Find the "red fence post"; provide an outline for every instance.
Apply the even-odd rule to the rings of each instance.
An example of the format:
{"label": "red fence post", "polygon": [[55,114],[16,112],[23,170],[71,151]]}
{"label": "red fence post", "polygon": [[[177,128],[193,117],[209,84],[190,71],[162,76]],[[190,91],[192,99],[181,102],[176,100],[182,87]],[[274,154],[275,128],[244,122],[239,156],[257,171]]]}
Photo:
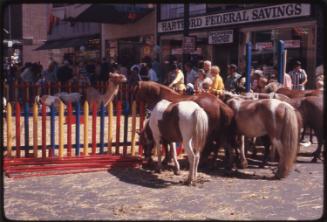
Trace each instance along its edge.
{"label": "red fence post", "polygon": [[72,104],[69,102],[67,110],[67,153],[68,157],[71,157],[72,149]]}

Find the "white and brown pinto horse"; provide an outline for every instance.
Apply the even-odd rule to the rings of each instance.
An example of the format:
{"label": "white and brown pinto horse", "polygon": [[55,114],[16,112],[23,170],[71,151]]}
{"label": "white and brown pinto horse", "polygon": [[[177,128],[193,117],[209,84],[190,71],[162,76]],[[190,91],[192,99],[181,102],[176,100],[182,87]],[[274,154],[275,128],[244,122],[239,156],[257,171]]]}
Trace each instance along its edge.
{"label": "white and brown pinto horse", "polygon": [[[167,100],[162,100],[157,103],[152,111],[148,122],[157,151],[158,155],[158,169],[160,172],[161,166],[161,158],[160,145],[161,141],[172,142],[182,142],[188,157],[189,165],[189,175],[186,184],[190,184],[193,183],[197,176],[197,170],[200,158],[200,153],[205,145],[208,134],[209,128],[208,116],[204,110],[196,103],[192,101],[182,101],[174,103],[170,102]],[[173,146],[173,158],[178,172],[179,169],[179,164],[178,164],[175,146]]]}
{"label": "white and brown pinto horse", "polygon": [[[227,100],[227,104],[234,110],[237,130],[237,133],[246,136],[250,138],[268,135],[272,144],[273,150],[276,149],[279,155],[279,163],[276,175],[277,178],[282,178],[286,177],[291,169],[296,157],[298,150],[299,127],[298,116],[293,107],[287,103],[276,99],[246,100],[239,98],[232,98]],[[244,147],[244,137],[243,137],[241,148],[241,162],[246,162]]]}
{"label": "white and brown pinto horse", "polygon": [[[209,122],[209,129],[208,134],[207,143],[201,154],[200,164],[206,165],[208,157],[212,151],[221,145],[225,148],[225,152],[226,168],[231,168],[229,158],[229,142],[231,133],[228,133],[231,127],[233,116],[233,110],[227,105],[222,101],[215,96],[211,94],[207,93],[203,93],[196,95],[191,96],[181,95],[176,92],[168,87],[164,85],[151,81],[139,81],[134,88],[134,92],[136,100],[145,102],[148,106],[149,109],[153,109],[154,106],[160,101],[164,99],[174,103],[182,101],[192,101],[199,105],[205,111],[208,116]],[[169,154],[167,150],[165,155]]]}

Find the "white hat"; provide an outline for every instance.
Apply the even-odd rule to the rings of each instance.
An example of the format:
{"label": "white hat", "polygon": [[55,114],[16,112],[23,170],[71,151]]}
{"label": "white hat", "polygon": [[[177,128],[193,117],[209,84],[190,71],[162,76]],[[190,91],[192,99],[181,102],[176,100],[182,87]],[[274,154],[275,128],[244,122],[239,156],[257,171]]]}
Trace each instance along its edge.
{"label": "white hat", "polygon": [[259,70],[255,70],[254,73],[255,74],[260,75],[258,76],[263,76],[263,71]]}

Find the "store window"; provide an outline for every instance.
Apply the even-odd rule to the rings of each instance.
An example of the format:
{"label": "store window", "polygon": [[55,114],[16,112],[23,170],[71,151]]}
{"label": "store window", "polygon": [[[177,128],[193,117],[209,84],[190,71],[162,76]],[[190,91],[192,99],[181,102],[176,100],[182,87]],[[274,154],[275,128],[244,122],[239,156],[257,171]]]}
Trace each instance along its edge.
{"label": "store window", "polygon": [[[248,36],[247,41],[251,40],[253,46],[252,49],[252,65],[255,67],[264,67],[264,73],[268,74],[272,71],[273,65],[276,65],[278,60],[277,56],[278,54],[277,50],[279,40],[283,40],[285,43],[285,47],[287,54],[286,72],[292,70],[295,61],[299,59],[302,63],[302,67],[307,71],[309,78],[314,73],[315,65],[316,39],[315,35],[316,31],[316,24],[300,25],[299,23],[285,27],[276,27],[260,29],[259,27],[255,30],[243,31],[242,36]],[[245,68],[245,49],[246,41],[242,41],[240,46],[240,50],[243,55],[240,61],[241,66]]]}

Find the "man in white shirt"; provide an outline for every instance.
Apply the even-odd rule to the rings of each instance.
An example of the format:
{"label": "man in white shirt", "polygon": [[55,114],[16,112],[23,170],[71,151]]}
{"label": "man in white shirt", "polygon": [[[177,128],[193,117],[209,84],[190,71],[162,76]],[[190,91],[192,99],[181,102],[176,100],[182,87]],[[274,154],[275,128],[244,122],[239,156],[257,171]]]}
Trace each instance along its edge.
{"label": "man in white shirt", "polygon": [[307,82],[307,75],[304,69],[301,68],[301,63],[300,61],[296,61],[293,70],[289,72],[289,74],[292,80],[292,88],[295,90],[305,90],[305,85]]}

